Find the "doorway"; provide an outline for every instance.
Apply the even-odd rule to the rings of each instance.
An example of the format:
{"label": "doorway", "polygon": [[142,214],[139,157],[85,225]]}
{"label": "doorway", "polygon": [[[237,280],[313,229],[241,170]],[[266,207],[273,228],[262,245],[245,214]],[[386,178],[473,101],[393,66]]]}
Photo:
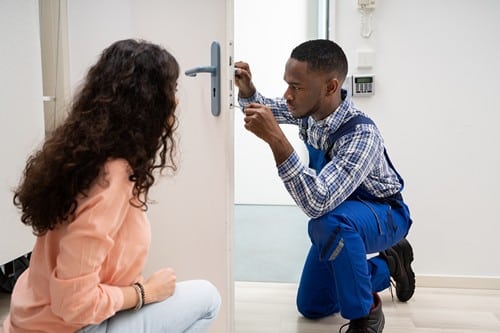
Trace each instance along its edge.
{"label": "doorway", "polygon": [[[302,266],[310,244],[307,232],[307,217],[295,204],[285,189],[278,176],[272,154],[268,145],[243,128],[243,115],[235,110],[235,199],[234,240],[234,276],[236,281],[275,282],[297,283],[300,277]],[[240,60],[249,63],[253,81],[258,90],[268,97],[282,96],[286,86],[283,80],[284,66],[293,48],[305,40],[326,37],[327,25],[328,1],[290,0],[267,1],[257,0],[250,2],[243,0],[234,0],[234,56],[236,61]],[[299,138],[297,128],[290,125],[281,125],[288,138],[303,161],[307,161],[307,150]]]}

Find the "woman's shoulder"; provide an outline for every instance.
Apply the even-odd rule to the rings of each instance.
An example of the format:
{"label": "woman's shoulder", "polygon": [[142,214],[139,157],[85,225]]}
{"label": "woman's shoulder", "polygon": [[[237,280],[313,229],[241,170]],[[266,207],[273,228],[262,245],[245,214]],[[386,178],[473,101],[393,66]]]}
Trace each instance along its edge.
{"label": "woman's shoulder", "polygon": [[98,176],[90,187],[85,197],[92,197],[99,194],[108,193],[112,194],[116,192],[129,192],[133,186],[134,182],[129,178],[133,173],[132,168],[126,160],[122,159],[108,159],[103,165]]}
{"label": "woman's shoulder", "polygon": [[104,163],[102,170],[104,175],[107,175],[113,177],[124,177],[128,179],[133,173],[132,169],[129,163],[125,159],[119,158],[109,159]]}
{"label": "woman's shoulder", "polygon": [[99,204],[107,205],[115,202],[128,201],[133,198],[133,189],[134,183],[129,177],[133,174],[132,169],[127,161],[123,159],[108,159],[102,166],[99,174],[86,191],[78,195],[77,200],[78,204],[77,209],[74,214],[74,219],[85,211]]}

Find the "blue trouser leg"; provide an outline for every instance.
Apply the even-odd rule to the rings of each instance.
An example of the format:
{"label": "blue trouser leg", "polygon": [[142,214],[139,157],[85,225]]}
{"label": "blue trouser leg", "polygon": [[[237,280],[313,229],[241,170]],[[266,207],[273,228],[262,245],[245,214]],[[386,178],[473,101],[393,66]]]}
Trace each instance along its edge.
{"label": "blue trouser leg", "polygon": [[329,315],[340,310],[343,317],[349,319],[354,319],[367,315],[373,302],[372,292],[382,290],[388,287],[390,282],[390,277],[387,265],[383,259],[376,257],[367,260],[367,254],[381,251],[393,245],[402,239],[408,232],[411,222],[407,208],[404,204],[402,208],[394,209],[387,204],[381,203],[349,200],[344,202],[331,212],[317,219],[309,220],[309,234],[313,244],[306,261],[302,275],[297,298],[297,304],[299,311],[307,317],[316,318]]}
{"label": "blue trouser leg", "polygon": [[297,295],[297,307],[300,313],[307,318],[321,318],[339,312],[339,307],[335,281],[331,267],[326,261],[319,261],[319,256],[317,248],[313,245],[310,249],[303,269]]}
{"label": "blue trouser leg", "polygon": [[[317,249],[313,244],[310,249],[303,270],[297,296],[297,307],[300,313],[307,318],[315,319],[331,315],[340,311],[340,307],[337,294],[334,275],[330,264],[326,261],[320,261]],[[368,271],[371,272],[371,280],[372,290],[376,292],[386,289],[390,283],[389,271],[387,265],[384,260],[378,257],[372,257],[368,262]]]}

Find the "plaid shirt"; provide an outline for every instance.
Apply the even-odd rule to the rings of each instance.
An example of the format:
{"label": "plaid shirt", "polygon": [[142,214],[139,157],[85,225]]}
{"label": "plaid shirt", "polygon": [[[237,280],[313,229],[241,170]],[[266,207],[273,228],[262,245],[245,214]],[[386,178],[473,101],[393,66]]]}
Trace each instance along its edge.
{"label": "plaid shirt", "polygon": [[[369,124],[358,124],[354,132],[342,137],[335,142],[330,152],[331,161],[318,173],[301,162],[298,155],[295,151],[282,163],[278,167],[278,172],[285,186],[299,207],[311,218],[317,218],[331,211],[345,200],[359,187],[376,197],[383,198],[397,193],[404,187],[400,182],[396,173],[389,165],[384,155],[384,144],[381,135],[376,126]],[[288,110],[284,98],[269,99],[257,92],[254,96],[247,98],[240,98],[239,102],[242,106],[254,102],[266,105],[270,107],[278,123],[285,124],[294,124],[299,126],[301,139],[315,148],[324,151],[328,151],[328,136],[354,116],[363,113],[354,106],[352,100],[347,96],[335,111],[323,120],[316,121],[309,116],[307,125],[300,119],[295,119]]]}

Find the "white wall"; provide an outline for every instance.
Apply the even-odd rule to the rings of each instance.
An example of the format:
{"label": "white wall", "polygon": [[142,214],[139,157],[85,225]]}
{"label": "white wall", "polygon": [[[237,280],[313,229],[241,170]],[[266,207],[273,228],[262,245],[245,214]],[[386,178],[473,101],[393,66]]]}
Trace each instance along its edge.
{"label": "white wall", "polygon": [[[90,66],[96,62],[101,52],[113,42],[133,36],[132,31],[132,21],[131,6],[129,1],[117,0],[106,0],[105,4],[99,0],[75,1],[70,0],[67,4],[68,8],[68,21],[69,69],[69,76],[72,92],[80,84],[87,72]],[[96,10],[96,8],[103,8],[103,10]]]}
{"label": "white wall", "polygon": [[500,31],[500,2],[495,0],[465,1],[435,1],[379,0],[375,11],[373,37],[367,40],[360,37],[359,14],[355,7],[355,2],[337,1],[334,28],[337,41],[346,49],[350,62],[352,71],[356,71],[355,50],[367,47],[376,52],[373,71],[376,75],[376,96],[358,100],[357,104],[374,118],[382,130],[391,156],[406,181],[405,196],[410,205],[415,223],[409,238],[414,243],[416,256],[415,267],[419,274],[482,276],[500,276],[500,266],[495,258],[500,251],[500,213],[498,209],[500,180],[497,174],[500,169],[500,142],[497,82],[500,75],[500,47],[498,43]]}
{"label": "white wall", "polygon": [[[360,37],[361,19],[355,1],[333,0],[335,15],[332,19],[332,35],[347,53],[351,73],[373,72],[376,76],[376,93],[373,97],[356,98],[355,103],[375,120],[383,133],[391,158],[406,181],[404,195],[411,208],[414,224],[409,237],[415,248],[415,269],[419,275],[436,275],[500,277],[500,266],[496,257],[500,251],[500,213],[498,209],[500,181],[497,174],[500,169],[500,141],[497,81],[500,76],[500,46],[498,42],[500,33],[500,0],[465,1],[447,0],[440,1],[378,0],[373,19],[374,31],[370,39]],[[271,95],[281,93],[271,88],[281,84],[284,63],[293,44],[297,44],[304,35],[293,29],[302,25],[301,21],[290,20],[283,26],[272,24],[280,30],[270,29],[270,24],[248,24],[239,28],[248,34],[235,39],[241,44],[244,37],[246,50],[239,49],[251,62],[257,87]],[[258,175],[270,173],[274,179],[260,183],[246,170],[247,180],[255,183],[251,186],[237,178],[237,197],[262,202],[254,195],[240,192],[258,190],[263,202],[274,203],[265,196],[275,191],[270,188],[279,181],[268,147],[248,148],[249,143],[240,138],[240,150],[247,150],[254,155],[253,159],[247,158],[237,151],[237,160],[248,164]],[[356,51],[367,48],[374,52],[373,69],[357,69]],[[254,8],[252,13],[265,12],[261,23],[270,18],[285,17],[285,7],[273,8],[269,7]],[[280,39],[286,40],[291,44],[272,47],[273,42],[279,43]],[[237,163],[235,172],[243,173]]]}
{"label": "white wall", "polygon": [[1,213],[0,252],[0,265],[27,253],[31,250],[34,240],[30,228],[21,223],[18,212],[12,203],[12,190],[19,182],[28,155],[43,140],[43,131],[42,73],[40,49],[38,11],[38,1],[0,0],[0,39],[2,43],[2,50],[0,54],[0,154],[2,158],[0,173],[0,209]]}

